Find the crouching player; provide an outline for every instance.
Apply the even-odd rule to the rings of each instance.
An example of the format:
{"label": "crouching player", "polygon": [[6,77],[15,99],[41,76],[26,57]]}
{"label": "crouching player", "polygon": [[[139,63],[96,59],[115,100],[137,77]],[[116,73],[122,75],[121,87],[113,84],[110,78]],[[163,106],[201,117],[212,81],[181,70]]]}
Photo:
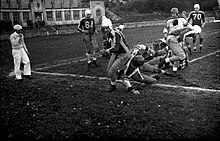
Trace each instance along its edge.
{"label": "crouching player", "polygon": [[[170,63],[172,62],[166,63],[160,68],[158,66],[159,63],[161,58],[166,58],[170,57],[171,53],[171,50],[169,50],[168,45],[164,42],[167,42],[163,39],[155,40],[151,47],[148,47],[148,49],[144,49],[148,51],[142,54],[144,55],[145,60],[144,64],[141,66],[140,67],[141,72],[150,72],[154,73],[150,76],[156,79],[159,79],[160,77],[160,75],[172,76],[176,76],[175,73],[172,73],[166,70],[167,69],[169,69],[174,64]],[[138,45],[141,46],[145,46],[143,45]],[[149,56],[151,57],[146,57]],[[149,55],[146,55],[147,54]]]}
{"label": "crouching player", "polygon": [[[108,73],[111,78],[117,79],[122,78],[123,82],[123,83],[129,91],[135,94],[139,94],[139,91],[135,90],[130,83],[130,80],[132,80],[143,83],[152,84],[156,82],[156,79],[152,77],[145,75],[140,72],[140,65],[141,67],[144,63],[144,58],[138,50],[132,50],[122,57],[116,60],[113,64]],[[112,85],[111,83],[111,86],[109,90],[110,92],[116,90],[116,85]]]}

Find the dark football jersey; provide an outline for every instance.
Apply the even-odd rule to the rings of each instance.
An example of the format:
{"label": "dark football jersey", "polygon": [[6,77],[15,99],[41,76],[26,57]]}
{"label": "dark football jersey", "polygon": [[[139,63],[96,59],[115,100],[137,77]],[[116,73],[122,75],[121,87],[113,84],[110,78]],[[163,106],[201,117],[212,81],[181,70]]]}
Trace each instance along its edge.
{"label": "dark football jersey", "polygon": [[199,12],[195,11],[193,11],[189,14],[188,23],[191,19],[192,21],[192,25],[195,26],[193,25],[197,25],[201,26],[203,22],[204,24],[205,20],[205,15],[203,11],[197,11]]}
{"label": "dark football jersey", "polygon": [[95,30],[95,22],[93,18],[83,18],[80,22],[79,26],[78,27],[79,30],[85,30],[90,31],[87,33],[91,34],[94,34]]}

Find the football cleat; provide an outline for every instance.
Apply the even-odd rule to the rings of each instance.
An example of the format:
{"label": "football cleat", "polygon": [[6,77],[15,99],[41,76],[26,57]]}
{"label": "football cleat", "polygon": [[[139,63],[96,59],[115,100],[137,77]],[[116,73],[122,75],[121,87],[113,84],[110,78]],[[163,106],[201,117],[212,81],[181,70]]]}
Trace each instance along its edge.
{"label": "football cleat", "polygon": [[117,85],[110,85],[110,86],[107,91],[110,92],[115,91],[117,89],[116,86]]}
{"label": "football cleat", "polygon": [[193,50],[196,51],[196,47],[194,47]]}
{"label": "football cleat", "polygon": [[134,94],[140,94],[140,92],[139,91],[134,89],[135,88],[130,87],[129,86],[128,91]]}
{"label": "football cleat", "polygon": [[200,54],[202,51],[203,45],[201,43],[200,46]]}
{"label": "football cleat", "polygon": [[15,79],[16,82],[20,82],[24,81],[24,79]]}
{"label": "football cleat", "polygon": [[90,63],[92,62],[88,63],[88,67],[87,72],[88,70],[89,72],[92,67],[92,63]]}
{"label": "football cleat", "polygon": [[95,68],[99,67],[101,66],[97,64],[96,60],[93,60],[92,63],[93,64]]}
{"label": "football cleat", "polygon": [[190,56],[192,53],[191,48],[188,48]]}
{"label": "football cleat", "polygon": [[161,58],[160,57],[158,66],[160,69],[163,65],[164,63],[165,65],[165,58]]}
{"label": "football cleat", "polygon": [[31,79],[35,79],[30,75],[23,75],[24,78]]}
{"label": "football cleat", "polygon": [[176,77],[177,75],[177,71],[165,71],[164,75],[167,76]]}
{"label": "football cleat", "polygon": [[123,68],[122,70],[118,70],[116,73],[118,77],[117,76],[117,80],[123,79],[122,78],[122,76],[124,72]]}

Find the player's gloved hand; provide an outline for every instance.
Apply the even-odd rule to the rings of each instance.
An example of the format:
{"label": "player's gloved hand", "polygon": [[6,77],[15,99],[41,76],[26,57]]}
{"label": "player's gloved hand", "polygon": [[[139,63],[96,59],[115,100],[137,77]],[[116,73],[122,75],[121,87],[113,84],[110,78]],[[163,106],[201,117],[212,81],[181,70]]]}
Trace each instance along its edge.
{"label": "player's gloved hand", "polygon": [[83,33],[89,33],[89,31],[87,30],[82,30]]}

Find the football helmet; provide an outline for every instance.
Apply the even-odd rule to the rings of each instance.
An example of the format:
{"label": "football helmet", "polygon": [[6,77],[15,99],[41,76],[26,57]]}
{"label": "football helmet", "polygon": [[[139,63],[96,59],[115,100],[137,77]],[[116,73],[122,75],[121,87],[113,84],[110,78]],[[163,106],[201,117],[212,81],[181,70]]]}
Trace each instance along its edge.
{"label": "football helmet", "polygon": [[179,12],[178,8],[175,7],[171,9],[171,13],[178,14],[179,14]]}
{"label": "football helmet", "polygon": [[89,9],[88,8],[85,12],[86,17],[87,15],[91,15],[91,10]]}
{"label": "football helmet", "polygon": [[200,9],[200,5],[199,4],[195,4],[194,7],[195,10],[199,10]]}
{"label": "football helmet", "polygon": [[142,66],[144,63],[144,59],[142,55],[136,55],[132,60],[131,64],[132,62],[133,64],[133,66],[136,67]]}

